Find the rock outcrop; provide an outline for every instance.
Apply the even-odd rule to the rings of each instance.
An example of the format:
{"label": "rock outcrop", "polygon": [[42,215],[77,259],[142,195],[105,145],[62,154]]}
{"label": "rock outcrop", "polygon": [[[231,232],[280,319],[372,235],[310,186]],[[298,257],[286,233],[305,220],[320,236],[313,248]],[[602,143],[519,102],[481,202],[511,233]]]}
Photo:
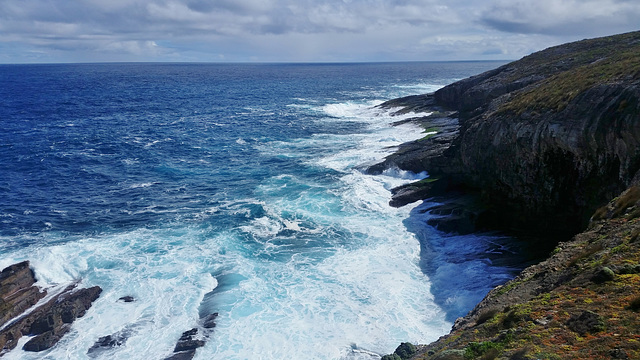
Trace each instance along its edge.
{"label": "rock outcrop", "polygon": [[[442,189],[461,188],[476,192],[488,206],[488,216],[481,217],[487,224],[566,239],[583,229],[594,210],[628,187],[640,168],[640,58],[640,31],[611,37],[583,41],[547,49],[483,74],[449,85],[429,96],[407,98],[404,102],[396,100],[382,106],[405,106],[409,109],[419,108],[421,101],[436,111],[449,110],[457,113],[440,118],[440,123],[449,123],[446,134],[401,146],[398,153],[369,169],[375,173],[392,166],[414,171],[427,171],[436,182],[425,184],[426,189],[416,191],[413,200],[441,193]],[[391,201],[400,205],[413,199],[402,192]],[[451,133],[456,124],[460,130]]]}
{"label": "rock outcrop", "polygon": [[34,285],[36,281],[33,271],[30,269],[28,260],[20,263],[12,265],[4,269],[0,274],[0,326],[2,326],[8,321],[14,318],[35,304],[46,295],[46,291],[42,291]]}
{"label": "rock outcrop", "polygon": [[454,222],[433,224],[448,227],[445,231],[467,232],[479,228],[511,230],[557,246],[548,259],[524,269],[517,278],[493,290],[466,316],[457,320],[450,334],[427,346],[419,346],[416,359],[640,359],[638,312],[640,308],[640,103],[640,31],[608,37],[582,41],[550,48],[490,71],[445,87],[433,94],[390,101],[382,106],[435,111],[431,118],[415,119],[426,126],[434,119],[454,130],[401,146],[395,154],[368,169],[374,174],[392,166],[417,172],[428,171],[430,179],[394,189],[391,204],[397,206],[435,196],[446,196],[452,190],[468,199],[457,204],[449,202],[432,211],[454,215]]}
{"label": "rock outcrop", "polygon": [[61,292],[44,303],[39,304],[39,300],[47,294],[34,286],[35,280],[33,271],[29,267],[29,262],[23,262],[4,269],[0,275],[0,298],[2,302],[2,320],[0,331],[0,356],[6,352],[16,347],[19,339],[25,334],[33,337],[22,347],[26,351],[42,351],[52,347],[70,330],[71,324],[77,317],[82,317],[101,293],[101,288],[96,286],[91,288],[77,289],[75,284],[70,285]]}
{"label": "rock outcrop", "polygon": [[200,328],[193,328],[187,331],[183,332],[181,336],[178,340],[174,349],[174,354],[164,360],[189,360],[193,358],[197,349],[205,345],[216,325],[215,320],[219,313],[212,313],[202,317],[199,322]]}

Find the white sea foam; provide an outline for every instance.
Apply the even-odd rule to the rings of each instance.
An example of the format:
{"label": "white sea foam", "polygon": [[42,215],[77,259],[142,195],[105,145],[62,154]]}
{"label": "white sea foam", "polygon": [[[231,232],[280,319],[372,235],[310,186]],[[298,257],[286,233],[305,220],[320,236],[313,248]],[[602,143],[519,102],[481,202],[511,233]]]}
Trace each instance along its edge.
{"label": "white sea foam", "polygon": [[[439,285],[448,275],[461,268],[445,267],[430,280],[420,269],[420,245],[415,235],[407,231],[404,223],[413,206],[396,209],[388,206],[390,188],[427,176],[393,169],[377,176],[367,175],[356,169],[364,163],[380,160],[398,144],[424,136],[414,125],[388,126],[399,117],[391,117],[388,111],[372,108],[377,102],[339,103],[302,109],[326,115],[320,121],[360,122],[369,128],[362,134],[322,134],[295,140],[252,145],[268,155],[290,156],[315,169],[322,168],[333,181],[296,174],[281,174],[264,180],[251,197],[225,200],[204,208],[197,224],[174,224],[165,228],[145,229],[95,236],[73,236],[50,233],[35,246],[8,251],[0,261],[0,267],[29,258],[36,271],[39,286],[51,288],[79,280],[82,286],[100,285],[104,291],[85,316],[74,323],[72,331],[53,349],[37,355],[17,349],[5,355],[5,359],[86,359],[88,349],[102,336],[122,332],[130,335],[124,346],[96,353],[98,359],[160,359],[168,357],[181,333],[197,326],[200,315],[218,311],[217,327],[204,347],[196,351],[196,359],[378,359],[381,354],[390,353],[401,341],[428,342],[447,332],[451,325],[431,292],[432,283]],[[206,219],[233,219],[234,226],[221,229]],[[133,296],[136,300],[129,304],[117,300],[123,296]],[[464,293],[450,293],[450,302],[457,302]],[[142,188],[154,185],[150,182],[130,185]],[[150,144],[148,139],[135,139],[139,144]],[[473,266],[461,269],[472,275]],[[160,211],[150,207],[144,211]]]}

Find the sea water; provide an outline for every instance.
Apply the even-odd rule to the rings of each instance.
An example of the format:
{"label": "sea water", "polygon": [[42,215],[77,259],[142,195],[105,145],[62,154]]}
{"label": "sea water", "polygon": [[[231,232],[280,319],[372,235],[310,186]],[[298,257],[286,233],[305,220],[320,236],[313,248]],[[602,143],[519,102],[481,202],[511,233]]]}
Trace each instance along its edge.
{"label": "sea water", "polygon": [[[487,234],[460,236],[443,234],[425,225],[419,202],[396,210],[388,206],[391,188],[429,175],[393,170],[374,176],[359,170],[393,152],[396,145],[423,137],[423,129],[411,124],[390,126],[402,118],[374,106],[391,98],[433,91],[451,82],[501,65],[495,62],[336,64],[113,64],[0,65],[0,268],[29,259],[40,286],[52,292],[76,280],[84,287],[98,285],[104,290],[85,316],[75,321],[71,331],[53,348],[37,355],[17,349],[4,356],[8,359],[88,359],[87,350],[103,335],[126,334],[125,344],[90,355],[97,359],[160,359],[169,356],[182,332],[199,326],[201,317],[218,312],[217,325],[195,359],[378,359],[404,341],[425,344],[448,332],[455,317],[464,315],[492,287],[514,276],[514,266],[494,261],[511,249],[503,237]],[[134,302],[117,301],[124,296],[133,296]]]}

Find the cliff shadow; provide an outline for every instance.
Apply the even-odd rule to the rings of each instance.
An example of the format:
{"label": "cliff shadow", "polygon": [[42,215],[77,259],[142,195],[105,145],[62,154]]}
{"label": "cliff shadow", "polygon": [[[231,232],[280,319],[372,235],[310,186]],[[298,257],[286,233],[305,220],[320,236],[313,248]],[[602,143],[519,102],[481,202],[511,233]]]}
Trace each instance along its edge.
{"label": "cliff shadow", "polygon": [[[460,218],[460,210],[442,211],[443,208],[451,208],[449,201],[455,202],[456,197],[426,200],[411,211],[410,216],[403,221],[407,230],[415,235],[420,244],[420,268],[430,281],[430,289],[436,304],[446,312],[446,320],[454,322],[456,318],[464,316],[478,304],[490,290],[514,278],[523,269],[542,260],[549,252],[548,246],[541,246],[533,239],[510,236],[500,232],[476,231]],[[457,223],[460,231],[456,231]]]}

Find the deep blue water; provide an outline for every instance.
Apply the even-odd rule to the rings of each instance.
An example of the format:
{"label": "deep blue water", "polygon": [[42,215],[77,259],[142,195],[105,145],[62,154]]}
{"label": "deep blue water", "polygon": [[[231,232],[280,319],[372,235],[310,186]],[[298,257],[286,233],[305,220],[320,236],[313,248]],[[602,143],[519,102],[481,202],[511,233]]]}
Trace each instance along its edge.
{"label": "deep blue water", "polygon": [[[380,160],[402,142],[422,137],[421,130],[411,125],[390,127],[395,118],[373,106],[393,97],[429,92],[457,80],[501,65],[493,62],[425,63],[372,64],[134,64],[0,65],[0,266],[29,258],[43,287],[51,287],[80,278],[85,285],[100,285],[105,291],[87,315],[74,324],[74,330],[65,341],[47,353],[52,358],[82,358],[98,337],[126,330],[132,335],[124,346],[99,355],[105,358],[161,358],[169,355],[180,333],[197,325],[199,317],[218,311],[218,327],[196,358],[257,359],[307,358],[312,359],[376,359],[380,353],[392,352],[400,341],[427,342],[447,332],[453,319],[469,310],[490,288],[513,275],[513,268],[497,266],[476,254],[497,246],[492,236],[448,237],[432,229],[408,231],[405,224],[412,207],[393,209],[387,206],[390,188],[426,175],[395,172],[374,177],[356,171],[359,165]],[[125,295],[133,295],[138,301],[125,305],[114,301]],[[6,357],[25,358],[31,356],[17,350]],[[433,251],[424,266],[426,249]]]}

